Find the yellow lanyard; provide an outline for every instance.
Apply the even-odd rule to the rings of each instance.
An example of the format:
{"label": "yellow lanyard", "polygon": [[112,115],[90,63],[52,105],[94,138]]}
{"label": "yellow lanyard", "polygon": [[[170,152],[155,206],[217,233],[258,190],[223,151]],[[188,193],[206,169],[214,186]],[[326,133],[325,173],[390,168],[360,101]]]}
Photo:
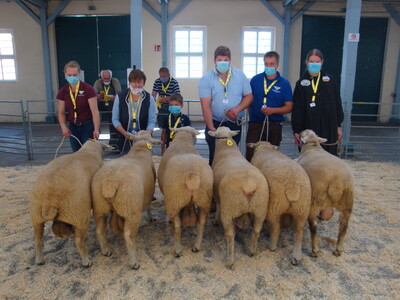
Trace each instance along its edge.
{"label": "yellow lanyard", "polygon": [[[173,127],[174,129],[177,128],[178,125],[181,119],[181,115],[176,121],[174,127]],[[174,138],[175,134],[176,133],[172,131],[171,130],[170,135],[171,141]],[[172,113],[170,113],[169,116],[169,118],[168,123],[170,129],[171,127],[171,117]]]}
{"label": "yellow lanyard", "polygon": [[167,94],[167,91],[169,87],[171,82],[171,77],[166,87],[165,88],[163,83],[161,84],[162,90],[165,95]]}
{"label": "yellow lanyard", "polygon": [[[227,90],[226,89],[227,86],[231,77],[232,71],[232,69],[230,68],[227,75],[227,77],[225,83],[217,73],[217,77],[220,83],[223,85],[224,89],[224,98],[226,99]],[[214,72],[216,73],[215,69]]]}
{"label": "yellow lanyard", "polygon": [[318,88],[320,80],[320,76],[321,74],[319,71],[318,76],[318,78],[316,84],[314,82],[314,78],[313,76],[312,83],[312,87],[313,91],[312,102],[315,102],[316,95]]}
{"label": "yellow lanyard", "polygon": [[267,83],[267,81],[265,77],[264,78],[264,96],[263,105],[266,106],[267,102],[267,95],[270,90],[272,87],[278,80],[273,81],[268,88]]}
{"label": "yellow lanyard", "polygon": [[105,95],[108,95],[108,93],[110,89],[111,85],[107,86],[104,85],[104,89]]}
{"label": "yellow lanyard", "polygon": [[132,114],[133,124],[133,129],[137,128],[136,127],[136,117],[137,113],[140,103],[141,99],[141,95],[140,94],[136,105],[136,111],[134,108],[133,102],[134,102],[132,98],[132,93],[131,91],[129,95],[130,97],[130,101]]}
{"label": "yellow lanyard", "polygon": [[77,103],[76,99],[78,94],[80,85],[80,81],[78,81],[75,92],[75,94],[73,94],[72,90],[70,85],[69,84],[69,89],[71,100],[73,104],[74,108],[74,121],[76,124],[77,116]]}

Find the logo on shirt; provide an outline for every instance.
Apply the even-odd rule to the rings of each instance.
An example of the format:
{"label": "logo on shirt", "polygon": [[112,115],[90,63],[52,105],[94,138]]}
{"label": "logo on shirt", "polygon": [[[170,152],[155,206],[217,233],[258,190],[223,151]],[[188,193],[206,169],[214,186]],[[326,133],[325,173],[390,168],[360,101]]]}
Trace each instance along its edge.
{"label": "logo on shirt", "polygon": [[299,83],[303,86],[310,86],[311,83],[310,80],[305,79],[303,80]]}
{"label": "logo on shirt", "polygon": [[79,94],[79,96],[83,96],[84,95],[84,91],[83,90],[81,91],[80,89]]}
{"label": "logo on shirt", "polygon": [[280,91],[281,87],[277,86],[273,86],[273,91],[276,93],[280,93]]}
{"label": "logo on shirt", "polygon": [[328,76],[323,76],[322,79],[324,82],[329,82],[330,81],[330,77]]}

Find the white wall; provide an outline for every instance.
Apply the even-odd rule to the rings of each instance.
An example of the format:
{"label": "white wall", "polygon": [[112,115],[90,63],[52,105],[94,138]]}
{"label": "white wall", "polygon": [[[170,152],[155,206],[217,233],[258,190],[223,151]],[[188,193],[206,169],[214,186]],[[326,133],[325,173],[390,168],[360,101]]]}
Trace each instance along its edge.
{"label": "white wall", "polygon": [[[276,31],[275,50],[282,55],[283,48],[283,26],[265,6],[258,0],[193,0],[180,14],[169,23],[168,32],[168,52],[169,66],[172,71],[172,26],[189,25],[199,25],[207,27],[207,70],[213,67],[213,52],[218,45],[227,45],[232,51],[232,64],[241,69],[241,32],[242,26],[264,26],[275,27]],[[44,70],[40,26],[15,3],[1,1],[0,6],[0,28],[10,28],[14,30],[17,55],[18,81],[14,83],[0,83],[0,100],[41,100],[45,98]],[[146,10],[142,8],[143,28],[143,42],[142,67],[147,76],[146,90],[151,91],[154,80],[158,77],[158,70],[161,66],[161,52],[154,52],[153,46],[161,43],[161,24]],[[400,27],[390,18],[389,23],[383,76],[381,101],[392,102],[391,94],[394,90],[398,53],[400,46]],[[130,0],[113,0],[111,5],[109,0],[78,1],[73,0],[61,15],[90,14],[102,15],[123,14],[130,14]],[[291,31],[288,79],[293,86],[298,78],[300,63],[302,22],[301,17],[291,26]],[[345,3],[316,3],[305,14],[344,16]],[[55,36],[54,25],[50,25],[49,30],[53,83],[53,95],[56,95],[58,88]],[[181,91],[185,99],[198,99],[197,85],[199,80],[180,80]],[[362,16],[389,17],[381,5],[364,3],[362,9]],[[49,1],[49,14],[51,14],[62,1]],[[160,14],[161,8],[157,0],[148,0],[149,4]],[[169,6],[170,15],[182,1],[171,0]],[[283,8],[280,1],[271,1],[273,5],[283,17]],[[300,2],[292,8],[293,14],[305,4]],[[91,12],[87,9],[89,4],[96,6],[96,10]]]}

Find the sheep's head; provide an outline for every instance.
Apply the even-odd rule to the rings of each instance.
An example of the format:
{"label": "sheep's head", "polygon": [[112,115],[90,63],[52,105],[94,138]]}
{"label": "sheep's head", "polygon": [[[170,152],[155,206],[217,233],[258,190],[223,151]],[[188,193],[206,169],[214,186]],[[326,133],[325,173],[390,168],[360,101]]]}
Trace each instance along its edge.
{"label": "sheep's head", "polygon": [[153,139],[150,133],[151,132],[149,132],[145,130],[140,130],[140,131],[135,134],[136,135],[131,135],[130,138],[134,143],[138,141],[143,140],[151,143],[152,144],[159,144],[162,142],[159,140]]}
{"label": "sheep's head", "polygon": [[221,126],[222,127],[218,127],[216,131],[208,131],[208,134],[216,138],[230,138],[238,134],[239,132],[239,130],[231,130],[227,127]]}
{"label": "sheep's head", "polygon": [[313,130],[307,129],[301,132],[300,133],[300,140],[302,145],[314,143],[320,145],[318,144],[324,143],[328,140],[327,139],[319,137]]}
{"label": "sheep's head", "polygon": [[175,128],[170,127],[169,130],[173,133],[174,137],[180,133],[182,133],[181,132],[190,134],[193,138],[193,143],[197,142],[196,141],[196,135],[198,135],[201,133],[194,128],[189,126],[183,126],[185,127]]}
{"label": "sheep's head", "polygon": [[254,149],[256,151],[262,148],[262,149],[271,150],[277,150],[280,148],[277,146],[273,145],[268,142],[264,141],[260,141],[256,143],[247,143],[247,147]]}

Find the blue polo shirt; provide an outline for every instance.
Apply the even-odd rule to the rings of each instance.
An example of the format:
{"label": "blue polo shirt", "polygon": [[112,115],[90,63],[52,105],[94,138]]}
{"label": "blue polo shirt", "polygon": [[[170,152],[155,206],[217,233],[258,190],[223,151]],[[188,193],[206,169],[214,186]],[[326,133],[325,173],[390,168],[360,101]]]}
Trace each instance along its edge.
{"label": "blue polo shirt", "polygon": [[[237,68],[231,67],[232,73],[229,81],[226,87],[226,98],[228,103],[223,103],[224,95],[224,87],[218,79],[218,74],[214,68],[205,74],[200,80],[198,87],[199,96],[200,98],[211,97],[211,109],[213,116],[213,120],[220,122],[224,119],[224,111],[237,106],[242,100],[243,96],[251,93],[251,87],[247,78],[243,72]],[[244,115],[244,110],[237,116],[241,119]]]}
{"label": "blue polo shirt", "polygon": [[[267,79],[267,84],[268,88],[275,80],[279,80],[272,86],[267,95],[267,107],[282,107],[285,102],[292,102],[293,100],[291,87],[289,81],[280,76],[280,72],[277,72],[277,77],[272,80]],[[264,99],[265,92],[264,89],[264,79],[266,76],[264,72],[254,76],[250,82],[253,94],[253,101],[251,105],[250,114],[250,118],[249,122],[264,122],[265,116],[261,111]],[[273,114],[269,116],[269,121],[284,121],[284,116],[279,114]]]}

